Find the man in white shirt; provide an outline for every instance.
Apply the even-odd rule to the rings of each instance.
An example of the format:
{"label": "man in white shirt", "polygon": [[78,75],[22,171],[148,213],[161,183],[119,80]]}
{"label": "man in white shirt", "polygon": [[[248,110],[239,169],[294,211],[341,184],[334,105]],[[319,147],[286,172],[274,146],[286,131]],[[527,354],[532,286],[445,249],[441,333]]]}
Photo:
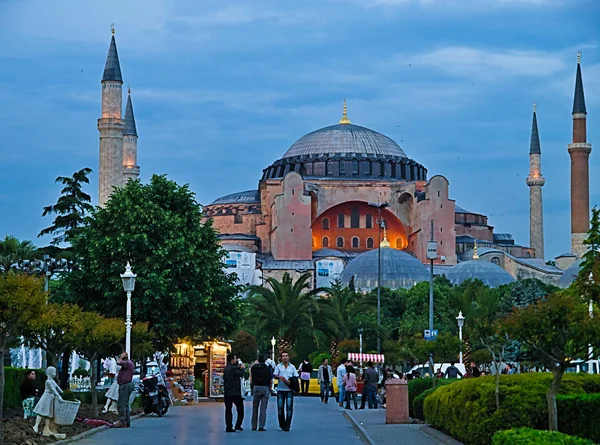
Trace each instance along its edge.
{"label": "man in white shirt", "polygon": [[284,351],[281,354],[281,363],[276,366],[273,377],[278,380],[277,391],[277,401],[279,425],[282,430],[288,432],[290,429],[293,412],[293,392],[290,386],[290,379],[293,377],[298,378],[298,373],[294,365],[289,362],[289,354]]}
{"label": "man in white shirt", "polygon": [[338,393],[339,397],[338,401],[341,408],[345,400],[345,388],[343,382],[344,375],[347,373],[346,368],[347,363],[348,365],[348,361],[345,357],[340,364],[337,369],[337,377]]}

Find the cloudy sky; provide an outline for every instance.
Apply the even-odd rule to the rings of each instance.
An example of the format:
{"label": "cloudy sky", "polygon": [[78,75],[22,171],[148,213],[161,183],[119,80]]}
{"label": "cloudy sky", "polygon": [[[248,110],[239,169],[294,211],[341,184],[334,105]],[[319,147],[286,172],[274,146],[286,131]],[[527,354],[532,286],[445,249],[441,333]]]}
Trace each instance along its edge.
{"label": "cloudy sky", "polygon": [[139,162],[144,182],[154,173],[164,173],[180,183],[189,183],[203,204],[225,194],[255,188],[263,170],[303,134],[339,121],[344,96],[348,101],[348,114],[353,123],[382,132],[399,143],[408,156],[427,166],[430,175],[441,174],[449,178],[451,195],[461,207],[488,215],[497,232],[512,232],[518,243],[528,244],[529,193],[526,185],[532,106],[537,101],[543,159],[546,251],[548,258],[570,250],[569,160],[567,149],[571,136],[571,112],[577,49],[581,49],[588,118],[588,140],[595,144],[591,157],[591,204],[600,204],[600,7],[599,0],[332,0],[285,2],[275,0],[229,1],[106,0],[99,2],[55,0],[0,0],[0,237],[9,234],[44,245],[49,239],[35,239],[38,232],[52,221],[41,218],[42,207],[55,202],[60,188],[53,180],[87,166],[94,169],[90,191],[96,201],[98,160],[97,118],[100,114],[100,83],[110,39],[110,25],[114,23],[125,85],[131,85],[139,137]]}

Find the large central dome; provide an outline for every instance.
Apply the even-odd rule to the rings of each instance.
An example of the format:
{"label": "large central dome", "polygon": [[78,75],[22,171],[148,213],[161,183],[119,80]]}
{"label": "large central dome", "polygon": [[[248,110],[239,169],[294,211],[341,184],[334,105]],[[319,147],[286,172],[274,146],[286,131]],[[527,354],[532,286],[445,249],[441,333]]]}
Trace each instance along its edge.
{"label": "large central dome", "polygon": [[308,133],[293,144],[284,155],[283,158],[299,156],[329,154],[360,154],[376,156],[392,156],[406,158],[406,155],[399,145],[385,135],[364,127],[350,124],[337,124]]}

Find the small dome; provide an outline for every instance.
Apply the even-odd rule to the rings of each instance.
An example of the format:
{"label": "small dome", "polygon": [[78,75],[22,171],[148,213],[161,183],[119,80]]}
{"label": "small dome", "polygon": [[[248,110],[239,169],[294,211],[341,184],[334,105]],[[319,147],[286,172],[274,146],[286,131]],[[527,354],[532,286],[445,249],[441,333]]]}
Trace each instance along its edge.
{"label": "small dome", "polygon": [[247,204],[260,203],[260,192],[257,190],[249,190],[247,191],[239,192],[223,196],[217,199],[209,205],[228,204],[236,204],[243,203]]}
{"label": "small dome", "polygon": [[286,158],[300,156],[331,154],[360,154],[378,157],[383,156],[407,157],[398,144],[388,137],[375,131],[360,126],[349,124],[338,124],[317,130],[307,134],[294,143],[282,157]]}
{"label": "small dome", "polygon": [[469,279],[476,279],[481,281],[486,285],[493,288],[516,281],[511,275],[499,266],[493,263],[483,260],[470,260],[462,262],[451,268],[445,274],[448,280],[454,285],[458,285]]}
{"label": "small dome", "polygon": [[[402,288],[411,288],[415,283],[429,280],[429,273],[426,267],[417,259],[404,251],[390,248],[381,248],[381,273],[382,277],[381,286],[393,289]],[[350,261],[341,274],[341,279],[344,284],[348,284],[353,276],[356,289],[369,290],[377,287],[378,273],[378,249],[373,249],[362,254]]]}
{"label": "small dome", "polygon": [[582,259],[578,259],[569,267],[565,270],[563,274],[559,280],[558,285],[561,288],[568,288],[573,282],[576,278],[579,273],[581,264],[583,261]]}

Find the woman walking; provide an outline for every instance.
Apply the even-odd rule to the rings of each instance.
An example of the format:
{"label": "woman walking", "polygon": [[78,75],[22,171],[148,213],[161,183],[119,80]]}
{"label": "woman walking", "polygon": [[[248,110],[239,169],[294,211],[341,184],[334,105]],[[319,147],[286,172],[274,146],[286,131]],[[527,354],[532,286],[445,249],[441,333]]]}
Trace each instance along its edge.
{"label": "woman walking", "polygon": [[306,396],[308,395],[309,388],[311,375],[313,368],[308,358],[305,358],[301,364],[298,370],[300,374],[301,388],[301,395]]}
{"label": "woman walking", "polygon": [[351,410],[350,403],[351,398],[354,403],[354,410],[358,409],[357,398],[356,393],[357,387],[355,371],[354,366],[350,365],[346,367],[346,373],[343,378],[343,384],[345,389],[346,395],[345,399],[346,403],[345,409]]}

